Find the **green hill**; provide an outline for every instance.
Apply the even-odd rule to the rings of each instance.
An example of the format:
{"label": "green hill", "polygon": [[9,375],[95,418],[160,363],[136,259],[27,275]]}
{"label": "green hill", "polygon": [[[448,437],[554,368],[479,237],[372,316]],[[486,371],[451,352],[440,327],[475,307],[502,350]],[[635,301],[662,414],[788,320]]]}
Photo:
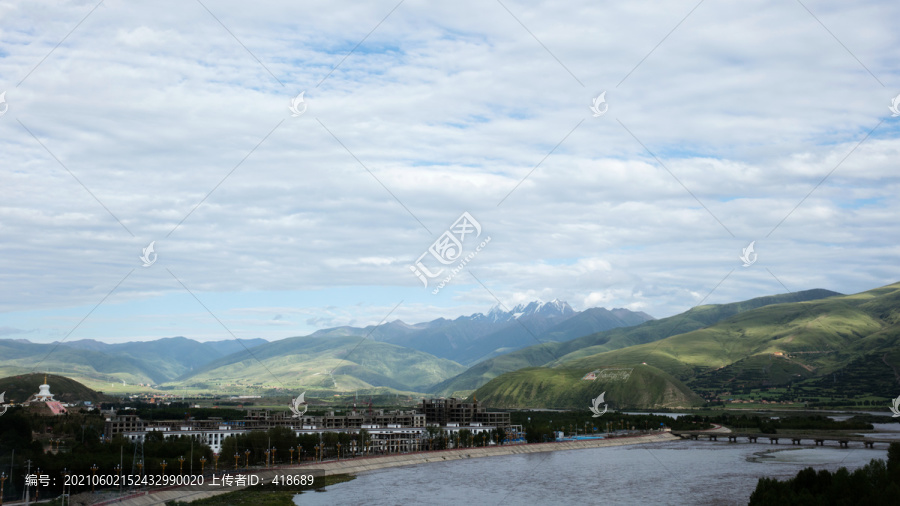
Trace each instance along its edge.
{"label": "green hill", "polygon": [[126,381],[130,383],[149,382],[151,374],[144,369],[145,365],[128,357],[115,357],[97,350],[71,348],[61,345],[32,343],[25,341],[0,340],[0,357],[4,357],[0,365],[0,375],[8,376],[30,374],[37,363],[40,370],[51,371],[88,383],[92,381],[96,383]]}
{"label": "green hill", "polygon": [[[57,375],[47,375],[47,381],[50,386],[50,390],[56,400],[64,402],[89,401],[93,403],[108,402],[115,400],[99,392],[95,391],[76,381],[66,377]],[[0,378],[0,392],[5,392],[5,403],[21,403],[27,401],[31,396],[39,391],[39,387],[44,381],[44,374],[36,373],[32,373]]]}
{"label": "green hill", "polygon": [[[618,350],[570,359],[565,362],[566,367],[585,368],[614,364],[638,364],[644,362],[658,367],[683,380],[688,380],[702,372],[730,368],[734,379],[758,374],[772,358],[785,362],[780,368],[793,371],[788,375],[800,374],[796,369],[803,369],[814,375],[829,374],[863,355],[886,353],[890,356],[897,351],[898,326],[896,322],[900,311],[900,283],[868,292],[813,301],[773,305],[744,312],[705,328],[683,333],[655,342]],[[788,377],[769,371],[764,373],[772,384],[782,384],[791,381]]]}
{"label": "green hill", "polygon": [[[681,327],[674,322],[681,321],[689,330],[658,340],[604,352],[602,345],[571,352],[550,367],[529,370],[517,379],[527,384],[535,382],[553,370],[565,371],[572,377],[600,368],[611,366],[662,371],[696,391],[711,397],[754,388],[793,388],[793,397],[802,396],[803,392],[854,398],[870,396],[894,397],[900,383],[900,283],[857,294],[796,302],[771,304],[739,312],[702,328],[693,328],[700,319],[696,315],[722,314],[721,307],[703,306],[671,319],[670,327]],[[498,389],[490,382],[477,391],[477,396],[498,395]],[[524,404],[532,402],[526,391],[515,401]],[[510,398],[503,401],[510,405],[515,402]],[[661,320],[644,325],[658,324]]]}
{"label": "green hill", "polygon": [[568,368],[528,368],[503,374],[477,390],[473,396],[491,407],[514,408],[587,408],[590,400],[605,392],[605,400],[610,409],[619,410],[633,408],[683,408],[702,404],[703,400],[681,382],[665,372],[653,367],[644,366],[640,368],[611,369],[609,377],[604,377],[602,370],[598,379],[584,380],[585,371]]}
{"label": "green hill", "polygon": [[342,392],[379,387],[389,387],[397,390],[422,392],[435,384],[463,371],[465,367],[449,360],[441,359],[427,353],[399,346],[353,336],[308,337],[304,336],[285,339],[261,345],[248,352],[235,353],[214,361],[202,368],[180,378],[170,385],[215,389],[219,391],[251,387],[263,389],[280,388],[295,389],[306,388]]}
{"label": "green hill", "polygon": [[[175,337],[156,340],[109,344],[89,339],[69,342],[44,344],[20,340],[0,339],[0,375],[16,375],[33,372],[37,363],[40,370],[49,371],[71,377],[95,387],[103,388],[104,384],[125,382],[130,385],[141,383],[161,383],[175,378],[237,349],[241,344],[234,340],[214,342],[200,342],[182,337]],[[267,341],[260,339],[243,340],[245,346],[251,347]]]}
{"label": "green hill", "polygon": [[596,333],[565,342],[546,342],[478,363],[459,375],[434,386],[430,392],[440,395],[451,395],[455,392],[467,392],[478,388],[504,373],[527,367],[550,366],[581,357],[590,356],[607,351],[653,342],[681,333],[706,327],[743,312],[776,304],[816,300],[841,294],[829,290],[815,289],[795,293],[761,297],[729,304],[699,306],[676,316],[646,322],[632,327],[624,327]]}

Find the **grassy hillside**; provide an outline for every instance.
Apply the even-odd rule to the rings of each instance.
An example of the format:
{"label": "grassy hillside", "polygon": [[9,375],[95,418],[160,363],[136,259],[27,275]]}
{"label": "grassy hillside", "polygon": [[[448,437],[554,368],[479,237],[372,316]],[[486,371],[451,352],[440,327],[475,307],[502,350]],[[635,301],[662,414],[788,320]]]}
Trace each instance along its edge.
{"label": "grassy hillside", "polygon": [[261,389],[282,388],[295,389],[304,388],[349,391],[383,386],[405,391],[423,391],[435,384],[457,374],[465,369],[462,365],[412,349],[353,336],[295,337],[264,344],[253,349],[251,353],[239,352],[217,360],[202,368],[180,378],[171,385],[199,386],[223,392],[233,389],[257,388]]}
{"label": "grassy hillside", "polygon": [[789,388],[793,397],[802,397],[804,392],[816,391],[820,395],[893,397],[900,383],[900,283],[862,293],[803,302],[770,305],[742,312],[707,327],[684,332],[658,341],[593,354],[571,353],[554,368],[583,372],[606,366],[657,368],[682,381],[697,392],[711,396],[755,388]]}
{"label": "grassy hillside", "polygon": [[[133,386],[139,383],[156,384],[170,380],[229,352],[233,351],[242,344],[235,341],[199,342],[182,337],[174,337],[151,341],[110,344],[92,340],[83,340],[70,342],[43,344],[19,340],[0,339],[0,374],[8,376],[29,373],[35,370],[52,372],[74,378],[94,388],[105,389],[111,382],[116,390],[123,390],[119,386],[124,382],[132,386],[129,391],[136,390]],[[243,341],[247,347],[266,341],[253,339]]]}
{"label": "grassy hillside", "polygon": [[[618,328],[593,334],[565,342],[546,342],[478,363],[461,374],[433,387],[432,392],[441,395],[451,395],[455,392],[473,390],[504,373],[527,367],[553,366],[583,357],[592,357],[604,352],[658,341],[668,337],[703,328],[743,312],[778,304],[823,299],[841,294],[828,290],[816,289],[795,293],[761,297],[731,304],[699,306],[676,316],[650,321],[631,327]],[[605,366],[616,362],[601,360]]]}
{"label": "grassy hillside", "polygon": [[9,340],[0,340],[0,375],[7,376],[28,374],[35,370],[49,371],[67,376],[83,382],[93,381],[98,382],[113,382],[118,383],[124,380],[129,383],[150,382],[150,372],[143,369],[145,365],[129,357],[114,357],[100,351],[70,348],[51,344],[39,344]]}
{"label": "grassy hillside", "polygon": [[584,380],[585,371],[569,368],[528,368],[503,374],[477,390],[473,396],[491,407],[522,408],[550,408],[587,409],[592,399],[605,392],[605,400],[611,410],[634,408],[676,408],[700,405],[704,401],[681,382],[665,372],[650,366],[617,370],[606,379],[602,375],[594,380]]}
{"label": "grassy hillside", "polygon": [[[47,381],[50,386],[50,390],[55,399],[63,402],[90,401],[94,403],[113,401],[113,399],[89,388],[81,383],[63,376],[53,375],[47,375]],[[33,373],[9,377],[0,378],[0,392],[5,392],[5,402],[21,403],[27,401],[31,396],[39,391],[39,385],[43,384],[44,374]]]}

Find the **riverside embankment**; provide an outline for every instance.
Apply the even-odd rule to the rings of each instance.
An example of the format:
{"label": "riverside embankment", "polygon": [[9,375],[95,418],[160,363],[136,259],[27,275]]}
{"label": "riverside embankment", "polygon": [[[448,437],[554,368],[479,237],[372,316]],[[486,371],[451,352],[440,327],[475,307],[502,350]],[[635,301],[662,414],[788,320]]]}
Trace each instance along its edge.
{"label": "riverside embankment", "polygon": [[[286,466],[240,473],[246,475],[257,475],[262,482],[269,483],[274,476],[295,475],[312,473],[316,476],[325,476],[337,474],[354,474],[388,468],[495,456],[542,452],[572,450],[664,442],[681,439],[666,432],[604,439],[468,448],[384,456],[378,456]],[[112,504],[126,506],[146,506],[164,504],[169,501],[181,501],[186,502],[235,490],[233,486],[226,490],[219,487],[209,486],[209,490],[183,487],[170,487],[133,494],[118,498],[106,497],[104,501],[94,504]]]}
{"label": "riverside embankment", "polygon": [[[481,447],[406,454],[378,457],[373,457],[313,464],[309,466],[318,470],[317,475],[350,474],[400,466],[413,465],[504,455],[605,447],[675,440],[680,439],[666,432],[657,434],[604,439],[530,444],[510,445],[495,447]],[[295,466],[291,469],[303,469]]]}

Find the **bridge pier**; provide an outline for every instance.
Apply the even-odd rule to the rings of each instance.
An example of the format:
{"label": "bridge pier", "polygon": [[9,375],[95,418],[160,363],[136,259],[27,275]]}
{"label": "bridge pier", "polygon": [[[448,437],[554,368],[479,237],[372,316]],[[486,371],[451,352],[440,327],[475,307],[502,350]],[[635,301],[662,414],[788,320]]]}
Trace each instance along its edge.
{"label": "bridge pier", "polygon": [[825,446],[826,441],[836,441],[840,448],[849,448],[850,441],[862,442],[866,448],[874,448],[874,443],[891,443],[891,440],[858,437],[846,434],[832,436],[814,435],[800,432],[796,433],[782,433],[774,435],[751,433],[720,433],[699,431],[672,432],[682,438],[696,441],[703,437],[708,438],[709,441],[718,441],[719,437],[727,437],[729,443],[737,443],[739,439],[746,437],[749,443],[757,443],[760,437],[769,439],[770,444],[778,445],[781,439],[790,439],[792,446],[803,445],[803,439],[812,440],[816,446]]}

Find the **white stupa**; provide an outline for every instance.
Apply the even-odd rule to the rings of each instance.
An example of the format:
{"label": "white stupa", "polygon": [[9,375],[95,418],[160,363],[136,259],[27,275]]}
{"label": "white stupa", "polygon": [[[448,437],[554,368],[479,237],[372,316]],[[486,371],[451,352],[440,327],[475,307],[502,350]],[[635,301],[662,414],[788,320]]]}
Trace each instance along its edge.
{"label": "white stupa", "polygon": [[51,402],[55,400],[53,395],[50,391],[50,387],[47,383],[47,377],[45,374],[44,382],[45,383],[39,386],[39,392],[33,396],[33,401],[40,402]]}

